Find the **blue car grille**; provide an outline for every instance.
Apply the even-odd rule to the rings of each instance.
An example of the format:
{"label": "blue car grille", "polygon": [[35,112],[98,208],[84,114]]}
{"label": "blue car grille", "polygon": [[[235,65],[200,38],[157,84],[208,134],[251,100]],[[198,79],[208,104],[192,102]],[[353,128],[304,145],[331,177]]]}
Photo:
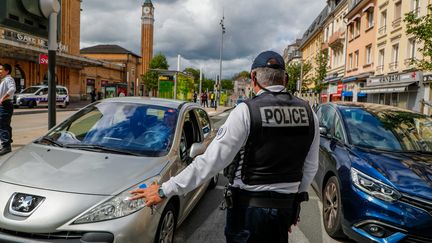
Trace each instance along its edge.
{"label": "blue car grille", "polygon": [[402,243],[430,243],[432,240],[431,238],[429,238],[418,236],[412,235],[408,235],[408,236],[404,238],[401,242]]}
{"label": "blue car grille", "polygon": [[424,199],[415,198],[410,196],[404,195],[398,200],[418,208],[420,208],[426,211],[431,215],[432,215],[432,202]]}
{"label": "blue car grille", "polygon": [[13,236],[15,236],[28,239],[64,239],[68,240],[73,239],[81,239],[85,232],[69,231],[64,231],[52,233],[27,233],[15,231],[8,230],[0,228],[0,232]]}

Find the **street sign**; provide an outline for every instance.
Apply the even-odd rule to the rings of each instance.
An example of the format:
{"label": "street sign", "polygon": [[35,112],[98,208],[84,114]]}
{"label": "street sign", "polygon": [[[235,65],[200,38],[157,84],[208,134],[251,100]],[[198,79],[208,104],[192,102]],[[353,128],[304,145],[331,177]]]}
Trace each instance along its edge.
{"label": "street sign", "polygon": [[39,64],[44,65],[48,65],[48,55],[44,54],[39,54]]}

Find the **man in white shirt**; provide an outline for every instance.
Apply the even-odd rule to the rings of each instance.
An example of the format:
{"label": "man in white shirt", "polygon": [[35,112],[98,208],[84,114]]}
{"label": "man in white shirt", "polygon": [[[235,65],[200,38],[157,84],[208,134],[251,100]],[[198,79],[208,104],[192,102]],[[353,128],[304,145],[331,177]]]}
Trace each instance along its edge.
{"label": "man in white shirt", "polygon": [[2,147],[0,150],[0,156],[11,152],[12,134],[11,120],[13,112],[13,104],[12,99],[16,90],[15,82],[10,74],[12,69],[9,64],[0,64],[0,77],[1,81],[0,86],[0,139]]}
{"label": "man in white shirt", "polygon": [[319,132],[318,119],[307,103],[285,91],[286,77],[284,60],[279,54],[267,50],[256,57],[251,69],[251,77],[254,90],[257,96],[240,104],[233,110],[204,154],[196,157],[193,162],[178,175],[160,185],[151,185],[146,189],[139,189],[132,191],[133,199],[144,198],[147,206],[160,203],[164,198],[187,193],[206,181],[223,169],[227,167],[225,171],[230,183],[225,193],[226,203],[228,207],[225,234],[227,242],[288,242],[288,232],[291,226],[297,223],[300,202],[306,200],[306,193],[318,168]]}

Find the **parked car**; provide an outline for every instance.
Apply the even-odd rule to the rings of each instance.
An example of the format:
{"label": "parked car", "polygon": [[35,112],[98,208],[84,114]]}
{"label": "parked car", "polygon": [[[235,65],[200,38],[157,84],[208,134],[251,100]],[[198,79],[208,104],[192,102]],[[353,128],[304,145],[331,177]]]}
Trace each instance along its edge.
{"label": "parked car", "polygon": [[217,182],[217,176],[188,194],[165,199],[162,204],[151,208],[146,207],[143,200],[128,200],[131,196],[130,191],[139,187],[144,187],[154,182],[162,183],[180,172],[191,162],[192,158],[204,152],[215,135],[206,111],[197,104],[173,100],[132,97],[122,97],[98,101],[87,106],[60,124],[51,129],[47,134],[8,156],[0,159],[0,242],[67,242],[172,242],[175,228],[184,221],[208,187],[214,187]]}
{"label": "parked car", "polygon": [[319,169],[314,179],[313,186],[323,203],[323,216],[324,228],[331,237],[341,237],[345,235],[359,242],[432,242],[432,119],[428,116],[395,107],[375,104],[355,103],[342,103],[328,103],[320,105],[317,110],[320,126],[321,135],[319,157]]}
{"label": "parked car", "polygon": [[[48,85],[38,85],[36,86],[31,86],[25,89],[21,93],[15,94],[13,98],[13,102],[15,107],[26,106],[30,108],[41,106],[48,106]],[[69,105],[69,95],[68,90],[66,87],[58,85],[56,88],[56,105],[65,108]]]}

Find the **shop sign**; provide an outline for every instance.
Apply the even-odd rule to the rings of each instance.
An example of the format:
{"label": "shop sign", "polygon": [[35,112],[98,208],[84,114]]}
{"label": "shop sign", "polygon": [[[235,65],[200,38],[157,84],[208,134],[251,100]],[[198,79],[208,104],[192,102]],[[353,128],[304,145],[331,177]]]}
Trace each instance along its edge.
{"label": "shop sign", "polygon": [[44,65],[48,65],[48,55],[44,54],[39,54],[39,64]]}
{"label": "shop sign", "polygon": [[108,85],[108,81],[106,80],[102,80],[101,82],[101,86],[107,86]]}
{"label": "shop sign", "polygon": [[337,94],[341,94],[343,89],[343,85],[341,81],[339,84],[338,82],[337,89]]}
{"label": "shop sign", "polygon": [[398,73],[379,77],[375,77],[367,79],[367,86],[381,85],[385,84],[394,83],[402,83],[419,81],[420,77],[420,72],[410,72],[408,73]]}
{"label": "shop sign", "polygon": [[[13,41],[27,44],[38,47],[45,48],[43,49],[48,49],[48,40],[33,36],[14,31],[9,30],[5,29],[2,36],[1,34],[0,37],[4,38],[4,39]],[[58,45],[58,51],[63,52],[68,52],[68,46],[63,44],[59,42]]]}
{"label": "shop sign", "polygon": [[328,94],[332,94],[337,93],[338,89],[338,85],[332,85],[330,84],[328,88]]}
{"label": "shop sign", "polygon": [[93,79],[87,79],[86,82],[87,85],[95,85],[95,80]]}

